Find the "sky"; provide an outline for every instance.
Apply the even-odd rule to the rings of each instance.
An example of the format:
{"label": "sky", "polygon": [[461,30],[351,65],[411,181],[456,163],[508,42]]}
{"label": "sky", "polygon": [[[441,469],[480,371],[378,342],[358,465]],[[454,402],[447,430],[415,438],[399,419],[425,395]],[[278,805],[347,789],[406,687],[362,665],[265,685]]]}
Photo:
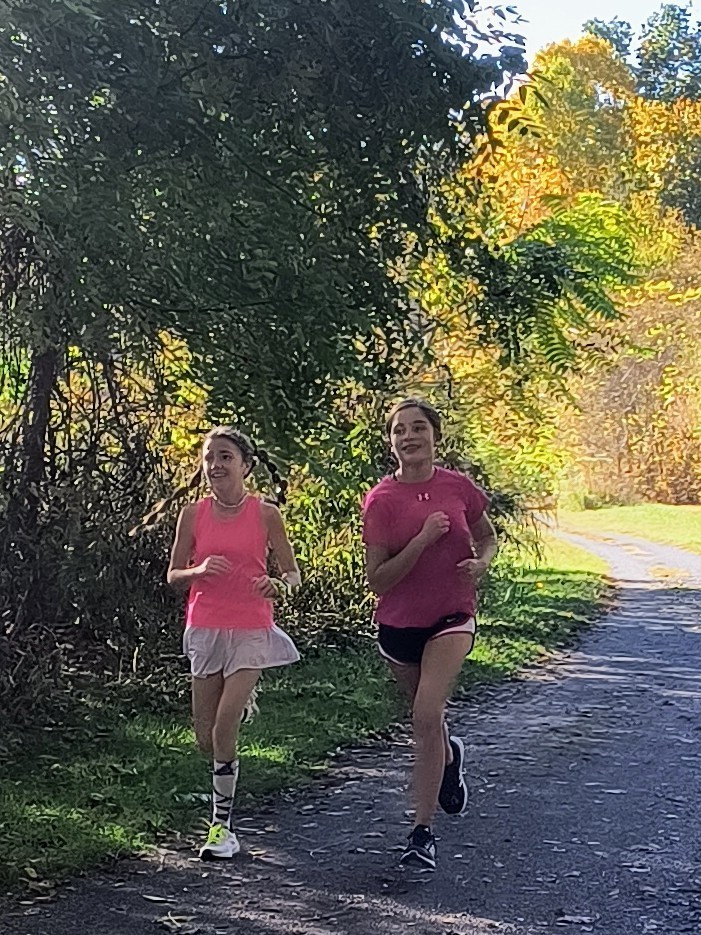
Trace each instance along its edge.
{"label": "sky", "polygon": [[[616,17],[627,21],[637,30],[650,14],[659,10],[663,0],[509,0],[508,5],[514,5],[525,21],[514,29],[526,37],[529,64],[539,48],[566,38],[575,39],[580,36],[582,24],[589,19],[602,19],[607,21]],[[701,0],[694,0],[690,5],[695,19],[701,20]],[[678,0],[680,6],[686,5],[683,0]]]}

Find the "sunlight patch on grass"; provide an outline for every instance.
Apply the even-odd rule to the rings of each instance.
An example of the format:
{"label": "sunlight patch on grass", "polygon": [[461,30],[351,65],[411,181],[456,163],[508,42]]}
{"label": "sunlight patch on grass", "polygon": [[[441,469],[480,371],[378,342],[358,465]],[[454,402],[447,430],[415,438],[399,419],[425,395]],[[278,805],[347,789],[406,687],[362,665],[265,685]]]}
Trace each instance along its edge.
{"label": "sunlight patch on grass", "polygon": [[626,535],[687,549],[701,554],[701,506],[689,505],[644,504],[628,507],[613,507],[577,512],[563,512],[558,516],[561,528],[575,533],[601,535],[608,533]]}
{"label": "sunlight patch on grass", "polygon": [[607,575],[610,570],[608,564],[598,556],[588,550],[581,548],[547,533],[543,538],[544,552],[544,566],[552,570],[564,572],[578,572],[591,573],[595,575]]}
{"label": "sunlight patch on grass", "polygon": [[241,745],[241,756],[250,759],[263,760],[272,763],[286,764],[292,761],[291,751],[288,747],[264,745],[257,743],[249,743],[243,742]]}

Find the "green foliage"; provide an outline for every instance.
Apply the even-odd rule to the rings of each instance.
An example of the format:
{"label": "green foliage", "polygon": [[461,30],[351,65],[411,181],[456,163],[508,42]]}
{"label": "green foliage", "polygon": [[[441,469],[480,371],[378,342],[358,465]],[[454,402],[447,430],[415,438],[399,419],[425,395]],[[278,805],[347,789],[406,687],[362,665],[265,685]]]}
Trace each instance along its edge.
{"label": "green foliage", "polygon": [[[470,238],[472,222],[468,205],[460,205],[460,212],[442,220],[450,229],[435,246],[438,258],[445,257],[447,268],[433,287],[434,305],[425,306],[429,315],[448,310],[450,333],[469,333],[475,344],[494,347],[504,368],[520,363],[521,378],[527,379],[534,362],[554,374],[563,373],[580,363],[582,349],[576,338],[595,329],[602,320],[611,320],[619,315],[612,289],[635,281],[635,240],[633,220],[621,206],[597,193],[584,193],[572,199],[550,199],[550,215],[526,231],[513,234],[510,225],[487,190],[482,205],[484,213],[479,237]],[[414,273],[416,296],[422,295],[427,278],[424,266]],[[460,293],[466,296],[456,313],[454,296]]]}
{"label": "green foliage", "polygon": [[[527,338],[517,336],[513,344],[526,350],[511,379],[535,384],[519,396],[501,384],[502,373],[491,370],[499,389],[490,395],[481,390],[488,368],[474,365],[481,352],[469,338],[449,336],[446,358],[453,371],[469,381],[479,415],[466,416],[477,445],[491,449],[490,463],[508,464],[530,493],[533,464],[540,460],[544,491],[552,492],[562,486],[582,502],[631,502],[653,498],[677,503],[696,502],[699,495],[698,441],[701,430],[698,378],[698,276],[696,235],[686,227],[697,222],[697,171],[701,113],[698,100],[644,97],[639,74],[607,41],[617,37],[621,52],[631,30],[616,22],[613,37],[593,27],[586,38],[549,47],[537,57],[538,80],[508,102],[509,121],[520,108],[538,127],[538,135],[521,137],[497,107],[493,126],[502,148],[475,173],[480,187],[479,236],[498,257],[496,288],[487,294],[490,309],[494,295],[515,310],[509,328],[527,321]],[[698,62],[671,43],[669,67],[690,74]],[[531,264],[546,274],[518,278],[517,266],[527,268],[533,244],[549,248]],[[548,377],[553,371],[565,375],[559,386]],[[675,19],[667,8],[656,25]],[[523,283],[528,298],[513,295]],[[455,366],[458,355],[473,362]],[[521,436],[513,432],[521,417]],[[473,314],[469,326],[481,320]]]}
{"label": "green foliage", "polygon": [[662,202],[671,208],[679,210],[687,224],[701,230],[701,186],[697,183],[701,175],[701,135],[696,135],[689,140],[687,145],[679,147],[677,156],[674,165],[667,174],[666,182],[662,195]]}
{"label": "green foliage", "polygon": [[[354,371],[367,376],[376,352],[405,332],[396,312],[397,291],[384,275],[383,257],[391,254],[401,231],[423,225],[427,199],[422,177],[442,170],[483,126],[483,109],[476,103],[519,60],[466,56],[441,37],[446,33],[458,39],[451,2],[330,3],[266,2],[255,7],[194,0],[167,8],[153,0],[148,3],[45,4],[38,1],[11,4],[0,32],[0,66],[5,122],[0,127],[0,159],[6,182],[2,199],[7,269],[15,278],[10,319],[16,340],[31,347],[38,332],[61,348],[70,341],[100,356],[125,353],[148,357],[156,335],[164,329],[187,340],[195,378],[210,387],[210,409],[217,414],[236,414],[271,439],[295,438],[297,426],[313,423],[332,379]],[[359,333],[367,337],[368,355],[359,361],[353,340]],[[461,135],[449,113],[460,115]]]}
{"label": "green foliage", "polygon": [[[658,132],[673,139],[673,153],[657,167],[662,181],[661,199],[663,204],[679,211],[687,224],[699,227],[701,220],[698,179],[701,166],[701,140],[697,121],[693,117],[693,105],[701,101],[701,22],[692,22],[690,9],[676,4],[663,4],[658,12],[652,15],[642,29],[641,39],[636,52],[637,65],[631,65],[631,74],[634,78],[636,92],[644,101],[662,103],[673,109],[678,104],[669,126],[658,126]],[[622,42],[627,50],[623,58],[629,59],[631,26],[616,19],[608,23],[593,21],[585,25],[588,31],[609,41],[620,54]],[[651,110],[653,124],[661,116],[659,111]]]}
{"label": "green foliage", "polygon": [[[697,100],[701,99],[701,22],[692,22],[692,8],[673,3],[662,3],[658,11],[652,14],[642,26],[640,38],[635,54],[636,62],[635,73],[638,93],[649,99],[670,102],[682,97]],[[616,17],[608,22],[596,19],[587,21],[584,26],[586,31],[609,42],[620,59],[627,59],[631,56],[634,31],[629,23]]]}
{"label": "green foliage", "polygon": [[701,100],[701,22],[692,22],[690,8],[665,2],[658,12],[653,14],[643,27],[638,53],[637,79],[640,92],[645,97],[668,102],[680,97]]}
{"label": "green foliage", "polygon": [[629,56],[635,32],[629,23],[616,17],[607,22],[596,18],[585,22],[583,27],[584,31],[605,40],[612,46],[619,58],[625,60]]}
{"label": "green foliage", "polygon": [[[127,539],[126,532],[183,471],[189,449],[207,418],[236,420],[312,473],[297,517],[318,497],[339,495],[337,522],[349,515],[350,482],[358,479],[336,447],[333,462],[321,463],[305,443],[327,419],[333,429],[333,395],[350,378],[385,387],[417,340],[417,328],[406,316],[402,288],[386,275],[387,261],[402,250],[406,231],[426,230],[430,182],[463,158],[486,123],[483,97],[525,66],[506,24],[487,27],[496,54],[479,57],[462,43],[484,24],[458,27],[450,0],[427,4],[415,0],[239,3],[193,0],[165,7],[159,0],[79,3],[7,2],[0,30],[0,325],[4,338],[0,395],[0,611],[3,621],[0,697],[26,718],[25,696],[50,697],[54,680],[95,665],[111,673],[157,664],[160,628],[176,609],[162,586],[167,534],[143,543]],[[293,519],[311,568],[327,550],[357,579],[357,556],[325,540],[315,553],[301,517]],[[314,600],[328,607],[319,572]]]}

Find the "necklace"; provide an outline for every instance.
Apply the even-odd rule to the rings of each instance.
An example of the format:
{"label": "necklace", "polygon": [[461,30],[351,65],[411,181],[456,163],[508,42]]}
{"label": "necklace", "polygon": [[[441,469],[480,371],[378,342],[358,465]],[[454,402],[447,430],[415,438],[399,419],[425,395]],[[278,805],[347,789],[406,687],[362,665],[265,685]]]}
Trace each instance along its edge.
{"label": "necklace", "polygon": [[241,506],[244,501],[248,496],[248,492],[244,491],[243,495],[241,497],[237,502],[233,504],[227,503],[223,501],[212,491],[211,494],[212,497],[218,505],[226,509],[236,509]]}

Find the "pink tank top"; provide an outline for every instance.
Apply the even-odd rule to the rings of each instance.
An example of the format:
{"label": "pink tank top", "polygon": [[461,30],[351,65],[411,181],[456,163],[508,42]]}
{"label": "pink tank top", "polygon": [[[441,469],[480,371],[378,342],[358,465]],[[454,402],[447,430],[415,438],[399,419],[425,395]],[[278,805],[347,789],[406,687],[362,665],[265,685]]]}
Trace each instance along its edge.
{"label": "pink tank top", "polygon": [[249,496],[240,512],[233,517],[219,518],[215,516],[211,496],[201,500],[197,505],[193,562],[196,566],[210,555],[222,555],[230,561],[233,567],[229,574],[195,581],[190,588],[186,613],[186,626],[225,629],[259,629],[273,627],[273,603],[253,594],[253,579],[267,574],[268,541],[261,500],[253,496]]}

